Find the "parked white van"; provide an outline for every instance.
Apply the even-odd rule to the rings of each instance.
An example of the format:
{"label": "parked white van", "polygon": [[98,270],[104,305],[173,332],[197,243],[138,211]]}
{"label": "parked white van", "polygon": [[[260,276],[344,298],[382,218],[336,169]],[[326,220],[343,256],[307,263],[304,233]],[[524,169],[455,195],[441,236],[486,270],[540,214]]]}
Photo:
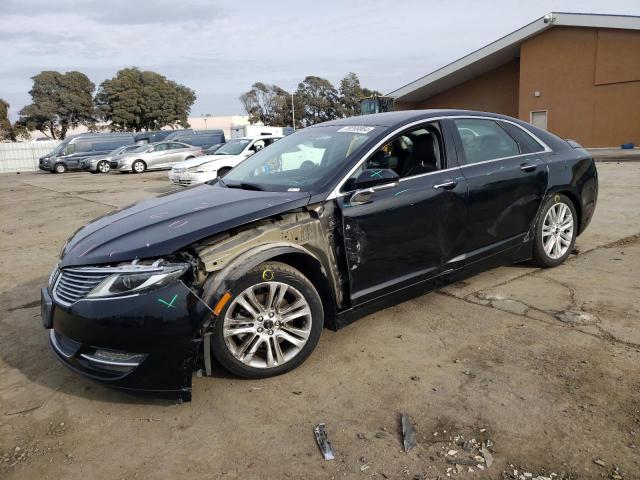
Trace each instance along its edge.
{"label": "parked white van", "polygon": [[169,171],[168,176],[171,182],[176,185],[189,186],[206,182],[223,176],[249,156],[279,140],[283,136],[268,135],[264,136],[234,138],[219,148],[211,155],[200,156],[177,164]]}

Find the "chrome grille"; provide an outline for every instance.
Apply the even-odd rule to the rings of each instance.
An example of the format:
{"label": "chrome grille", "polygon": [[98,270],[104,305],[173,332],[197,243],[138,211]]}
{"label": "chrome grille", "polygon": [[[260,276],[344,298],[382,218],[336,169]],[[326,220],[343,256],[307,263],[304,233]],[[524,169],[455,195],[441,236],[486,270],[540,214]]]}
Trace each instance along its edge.
{"label": "chrome grille", "polygon": [[61,270],[57,280],[53,289],[53,293],[57,301],[64,305],[70,305],[83,298],[102,281],[110,275],[110,272],[102,272],[94,270],[87,270],[80,268],[69,268]]}

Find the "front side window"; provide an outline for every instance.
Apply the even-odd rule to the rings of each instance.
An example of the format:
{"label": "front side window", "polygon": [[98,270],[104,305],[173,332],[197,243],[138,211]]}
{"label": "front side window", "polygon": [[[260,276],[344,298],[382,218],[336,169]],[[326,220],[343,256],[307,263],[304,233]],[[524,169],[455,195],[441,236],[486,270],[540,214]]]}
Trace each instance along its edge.
{"label": "front side window", "polygon": [[[305,191],[313,185],[323,183],[331,179],[344,164],[350,155],[354,154],[379,131],[381,127],[363,126],[327,126],[306,128],[279,140],[267,148],[260,150],[236,167],[224,177],[224,184],[231,185],[247,184],[258,185],[261,189],[273,191],[301,190]],[[217,155],[227,148],[231,141],[214,153]]]}
{"label": "front side window", "polygon": [[168,149],[168,144],[166,143],[161,143],[163,144],[159,144],[154,147],[154,151],[164,151]]}
{"label": "front side window", "polygon": [[517,155],[521,153],[516,142],[496,121],[481,119],[456,119],[454,122],[460,136],[467,164],[471,164],[489,160],[513,156]]}
{"label": "front side window", "polygon": [[384,145],[372,155],[354,172],[340,190],[344,192],[352,190],[354,180],[364,169],[390,169],[396,172],[400,178],[405,178],[432,172],[445,168],[444,153],[442,137],[438,124],[433,122],[403,133]]}

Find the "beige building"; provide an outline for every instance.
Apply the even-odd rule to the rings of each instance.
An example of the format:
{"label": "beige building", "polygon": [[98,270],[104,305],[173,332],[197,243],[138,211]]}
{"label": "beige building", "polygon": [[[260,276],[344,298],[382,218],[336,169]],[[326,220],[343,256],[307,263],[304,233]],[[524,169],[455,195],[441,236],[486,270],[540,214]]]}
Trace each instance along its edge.
{"label": "beige building", "polygon": [[640,16],[551,13],[456,61],[390,93],[396,100],[396,109],[455,108],[488,111],[506,114],[540,126],[564,138],[571,138],[588,147],[608,147],[630,142],[640,145]]}

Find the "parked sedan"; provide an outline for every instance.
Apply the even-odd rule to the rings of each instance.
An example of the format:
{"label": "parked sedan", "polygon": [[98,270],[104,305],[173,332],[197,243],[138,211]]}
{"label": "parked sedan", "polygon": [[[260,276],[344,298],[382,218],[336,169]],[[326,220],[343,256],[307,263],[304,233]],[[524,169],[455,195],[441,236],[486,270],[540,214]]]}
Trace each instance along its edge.
{"label": "parked sedan", "polygon": [[146,170],[155,170],[172,168],[171,166],[184,160],[194,158],[202,153],[201,148],[192,146],[181,142],[168,141],[142,145],[132,151],[111,160],[110,164],[110,168],[122,172],[142,173]]}
{"label": "parked sedan", "polygon": [[268,135],[268,136],[249,137],[237,138],[226,143],[218,148],[212,153],[176,164],[168,174],[169,180],[179,186],[188,186],[203,183],[225,175],[234,167],[253,154],[270,145],[283,137],[279,136]]}
{"label": "parked sedan", "polygon": [[135,145],[122,146],[103,156],[99,156],[82,160],[81,164],[81,168],[92,173],[108,173],[111,169],[110,163],[112,160],[117,161],[117,158],[128,153],[138,149],[140,145],[133,144]]}
{"label": "parked sedan", "polygon": [[191,398],[191,378],[194,367],[210,372],[212,357],[230,372],[246,378],[262,378],[284,373],[298,367],[317,346],[323,327],[336,330],[373,311],[497,265],[530,260],[542,267],[553,267],[565,261],[594,214],[598,190],[596,166],[589,152],[532,125],[503,115],[457,110],[431,110],[384,113],[341,119],[305,128],[252,155],[222,178],[197,187],[148,200],[100,218],[76,232],[64,247],[47,287],[42,289],[42,318],[55,356],[76,372],[113,386]]}

